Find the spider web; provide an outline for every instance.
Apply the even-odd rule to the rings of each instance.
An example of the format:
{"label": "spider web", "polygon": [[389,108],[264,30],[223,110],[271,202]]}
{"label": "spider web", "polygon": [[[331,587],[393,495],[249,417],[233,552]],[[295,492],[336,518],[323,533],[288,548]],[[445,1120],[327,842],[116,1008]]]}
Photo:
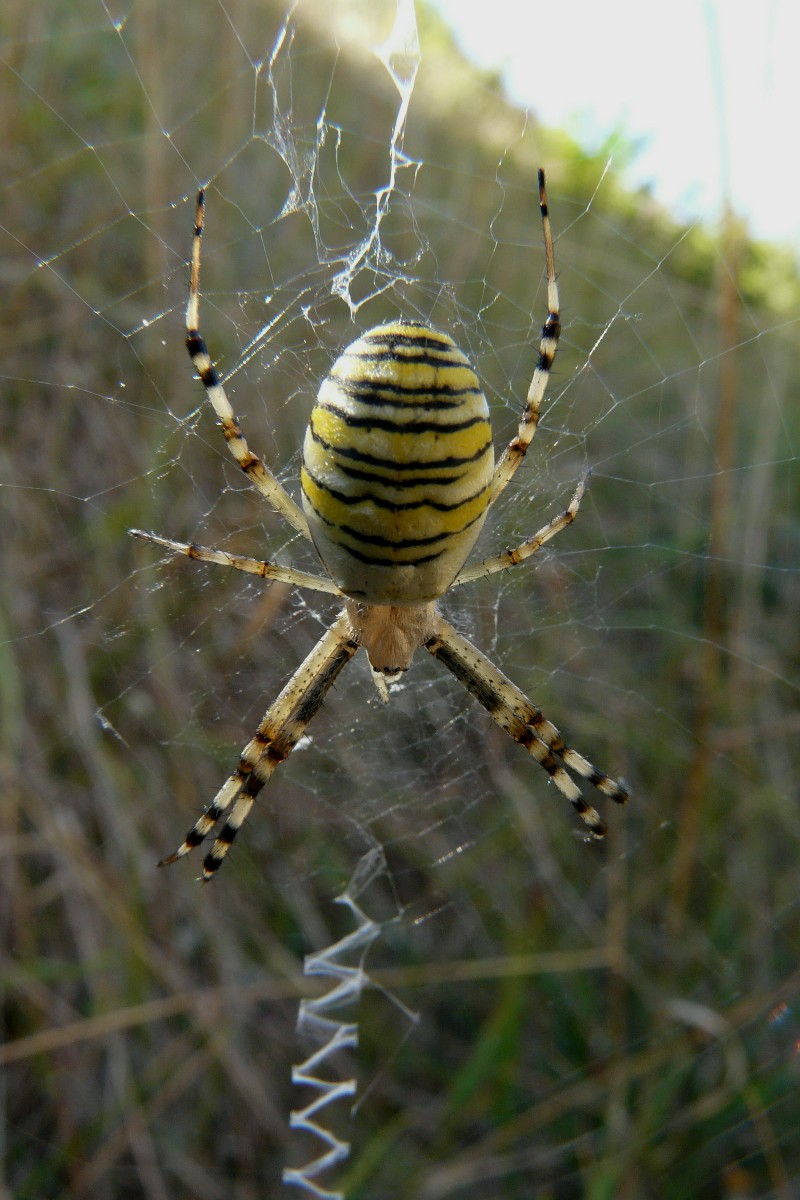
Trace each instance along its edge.
{"label": "spider web", "polygon": [[[627,194],[607,151],[593,155],[504,102],[495,83],[460,60],[445,29],[419,5],[399,4],[57,4],[44,0],[7,17],[3,85],[6,131],[3,499],[5,514],[1,685],[6,950],[7,1188],[9,1196],[275,1195],[283,1165],[314,1156],[290,1126],[298,1002],[319,995],[300,972],[304,956],[342,945],[354,951],[356,1031],[333,1064],[340,1080],[358,1079],[353,1121],[331,1117],[333,1136],[354,1149],[330,1187],[380,1197],[644,1195],[792,1195],[800,1175],[796,1114],[800,1029],[797,894],[798,432],[797,274],[788,254],[749,242],[732,219],[721,232],[676,225],[644,194]],[[248,486],[230,459],[180,343],[195,189],[208,183],[201,322],[249,441],[296,497],[300,442],[319,378],[356,334],[400,313],[450,331],[480,370],[500,448],[513,433],[533,366],[546,299],[534,183],[537,164],[547,166],[564,332],[533,450],[482,534],[478,556],[519,542],[564,508],[578,479],[592,470],[579,520],[526,566],[453,592],[445,613],[532,697],[575,747],[633,788],[628,813],[610,811],[607,843],[589,845],[547,778],[425,654],[382,706],[359,655],[261,799],[213,888],[199,889],[189,864],[153,871],[215,793],[265,709],[336,612],[330,599],[163,557],[126,535],[131,526],[315,570],[313,555]]]}

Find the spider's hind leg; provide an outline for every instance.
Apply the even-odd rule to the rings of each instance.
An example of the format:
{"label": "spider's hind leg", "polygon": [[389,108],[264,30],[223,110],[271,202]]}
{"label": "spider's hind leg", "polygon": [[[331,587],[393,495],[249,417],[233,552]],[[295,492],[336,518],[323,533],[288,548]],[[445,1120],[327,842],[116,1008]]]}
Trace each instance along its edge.
{"label": "spider's hind leg", "polygon": [[281,485],[260,457],[251,450],[241,429],[199,327],[199,284],[202,240],[204,228],[204,189],[198,192],[192,250],[189,291],[185,318],[187,351],[218,418],[229,450],[241,469],[277,512],[281,513],[288,523],[310,541],[310,531],[304,513]]}
{"label": "spider's hind leg", "polygon": [[556,280],[552,233],[550,223],[544,171],[540,168],[538,174],[539,204],[544,242],[547,283],[547,314],[542,328],[537,360],[516,434],[502,454],[495,467],[490,503],[494,503],[510,481],[521,464],[536,433],[542,404],[561,332],[559,294]]}

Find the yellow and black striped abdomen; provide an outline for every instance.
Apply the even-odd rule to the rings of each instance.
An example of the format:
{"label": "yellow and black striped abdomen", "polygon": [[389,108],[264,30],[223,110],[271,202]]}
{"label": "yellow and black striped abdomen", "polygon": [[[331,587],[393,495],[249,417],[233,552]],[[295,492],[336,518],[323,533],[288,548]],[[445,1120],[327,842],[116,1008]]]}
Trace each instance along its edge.
{"label": "yellow and black striped abdomen", "polygon": [[470,552],[487,512],[494,462],[488,408],[474,370],[450,337],[421,324],[396,322],[373,329],[346,348],[322,384],[310,420],[303,447],[302,498],[314,542],[330,576],[347,595],[371,604],[409,604],[437,598],[449,587]]}

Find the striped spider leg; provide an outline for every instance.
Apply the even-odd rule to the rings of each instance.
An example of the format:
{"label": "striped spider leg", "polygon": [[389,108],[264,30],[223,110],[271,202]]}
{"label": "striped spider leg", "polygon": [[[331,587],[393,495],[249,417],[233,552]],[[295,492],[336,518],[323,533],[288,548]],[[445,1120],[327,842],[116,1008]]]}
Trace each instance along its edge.
{"label": "striped spider leg", "polygon": [[573,522],[578,513],[586,489],[588,477],[588,472],[577,486],[566,509],[518,546],[490,557],[476,564],[462,568],[451,586],[458,586],[525,562],[546,543]]}
{"label": "striped spider leg", "polygon": [[220,789],[211,804],[196,822],[177,851],[160,861],[159,866],[171,864],[198,846],[215,827],[224,813],[228,815],[203,863],[203,880],[208,881],[219,868],[235,837],[249,813],[258,794],[281,762],[287,758],[320,708],[328,691],[360,646],[353,636],[346,614],[342,613],[322,637],[266,712],[253,737],[243,750],[237,768]]}
{"label": "striped spider leg", "polygon": [[233,771],[167,864],[187,854],[224,822],[203,862],[203,879],[210,879],[219,868],[262,787],[294,748],[346,664],[363,647],[382,699],[388,699],[388,685],[409,668],[415,650],[424,647],[484,706],[497,724],[530,753],[577,812],[593,836],[602,838],[606,826],[575,780],[586,780],[602,795],[624,804],[628,791],[567,745],[556,727],[495,665],[441,617],[436,603],[450,588],[526,561],[575,519],[587,484],[579,482],[566,509],[520,545],[465,567],[488,511],[517,471],[535,434],[559,334],[559,303],[544,174],[540,169],[538,179],[547,279],[547,316],[542,329],[538,357],[516,435],[495,464],[488,407],[474,369],[449,336],[422,322],[392,321],[365,332],[343,351],[321,384],[304,439],[300,508],[247,444],[199,330],[199,274],[204,215],[203,191],[198,196],[186,314],[186,345],[233,456],[254,485],[295,530],[314,543],[324,574],[315,574],[137,530],[129,532],[174,554],[341,597],[345,607],[271,704]]}
{"label": "striped spider leg", "polygon": [[[343,612],[339,618],[314,647],[265,714],[253,737],[242,752],[238,766],[188,833],[178,850],[159,861],[158,866],[170,865],[203,842],[226,812],[230,811],[203,862],[201,880],[209,881],[219,868],[261,789],[277,767],[292,751],[322,704],[327,693],[358,648],[346,617]],[[341,591],[329,578],[191,543],[182,543],[137,529],[130,529],[131,535],[193,560],[220,565],[264,578],[339,596]]]}
{"label": "striped spider leg", "polygon": [[307,521],[301,510],[258,456],[252,452],[244,437],[204,341],[199,332],[199,281],[202,239],[204,227],[204,189],[200,189],[197,197],[196,216],[192,248],[189,294],[186,310],[186,346],[193,365],[204,386],[206,394],[216,413],[229,448],[238,465],[277,512],[281,513],[290,525],[306,538],[310,536]]}
{"label": "striped spider leg", "polygon": [[481,704],[500,728],[526,749],[547,773],[560,792],[569,800],[594,837],[603,838],[607,827],[595,808],[587,802],[568,772],[587,780],[602,794],[621,804],[627,803],[628,793],[626,787],[603,773],[584,757],[565,744],[559,731],[525,695],[480,651],[440,616],[432,635],[424,644],[426,650],[446,667]]}
{"label": "striped spider leg", "polygon": [[129,529],[129,534],[138,539],[164,547],[176,555],[182,555],[196,561],[201,561],[224,566],[264,578],[335,595],[342,596],[340,589],[328,578],[272,563],[266,560],[257,560],[193,543],[183,543],[137,529]]}
{"label": "striped spider leg", "polygon": [[544,241],[547,282],[547,315],[542,329],[537,362],[529,387],[517,433],[503,452],[495,467],[490,504],[494,502],[505,488],[521,464],[536,433],[542,403],[561,332],[559,296],[555,272],[555,262],[544,171],[539,167],[538,174],[539,203]]}

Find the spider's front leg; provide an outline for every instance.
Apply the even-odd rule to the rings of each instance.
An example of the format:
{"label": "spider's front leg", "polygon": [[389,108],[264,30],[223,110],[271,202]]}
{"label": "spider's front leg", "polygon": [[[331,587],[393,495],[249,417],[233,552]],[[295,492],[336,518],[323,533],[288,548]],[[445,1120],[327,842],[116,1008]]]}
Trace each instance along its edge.
{"label": "spider's front leg", "polygon": [[221,788],[210,805],[188,833],[177,851],[158,863],[166,866],[188,853],[203,841],[229,808],[230,812],[203,864],[203,881],[211,879],[220,866],[260,791],[281,762],[288,757],[321,705],[327,693],[342,670],[354,655],[359,645],[346,614],[342,613],[320,640],[289,681],[279,696],[266,712],[255,734],[243,751],[237,768]]}
{"label": "spider's front leg", "polygon": [[595,808],[587,802],[569,772],[587,780],[601,793],[620,804],[627,803],[628,789],[600,771],[584,757],[565,744],[558,730],[494,664],[465,638],[458,634],[449,623],[438,616],[435,634],[424,643],[427,650],[447,667],[470,693],[475,696],[498,725],[528,751],[548,774],[560,792],[568,799],[594,836],[601,839],[607,828]]}

